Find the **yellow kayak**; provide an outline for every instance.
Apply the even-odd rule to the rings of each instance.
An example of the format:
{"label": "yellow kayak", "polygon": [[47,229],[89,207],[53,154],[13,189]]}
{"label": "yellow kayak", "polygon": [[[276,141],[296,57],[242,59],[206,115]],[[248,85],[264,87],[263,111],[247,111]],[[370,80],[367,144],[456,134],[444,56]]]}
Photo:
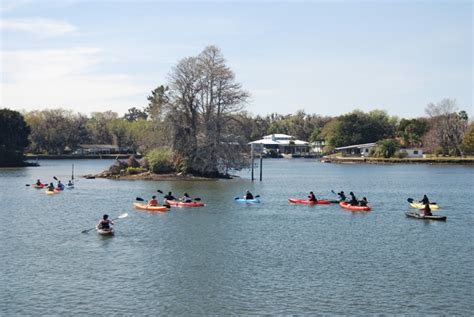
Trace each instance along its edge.
{"label": "yellow kayak", "polygon": [[[411,208],[422,209],[424,208],[424,205],[422,203],[418,203],[414,202],[409,204]],[[440,209],[438,208],[440,207],[436,204],[431,204],[429,205],[432,210]]]}

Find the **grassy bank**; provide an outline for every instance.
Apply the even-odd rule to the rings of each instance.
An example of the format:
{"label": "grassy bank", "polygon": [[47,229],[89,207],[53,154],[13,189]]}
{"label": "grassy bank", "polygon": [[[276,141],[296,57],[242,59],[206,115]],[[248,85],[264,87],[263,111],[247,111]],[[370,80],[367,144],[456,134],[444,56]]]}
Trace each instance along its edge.
{"label": "grassy bank", "polygon": [[379,158],[369,157],[365,158],[361,157],[352,157],[330,156],[325,156],[320,160],[327,163],[356,163],[379,164],[444,164],[460,164],[467,165],[474,164],[474,156],[462,157],[435,157],[437,156],[422,158]]}

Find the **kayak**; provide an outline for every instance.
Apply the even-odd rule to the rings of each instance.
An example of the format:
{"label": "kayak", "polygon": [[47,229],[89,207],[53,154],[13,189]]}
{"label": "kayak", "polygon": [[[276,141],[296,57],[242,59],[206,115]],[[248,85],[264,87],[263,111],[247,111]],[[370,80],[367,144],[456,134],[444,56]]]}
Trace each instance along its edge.
{"label": "kayak", "polygon": [[171,206],[178,207],[201,207],[205,206],[205,204],[201,202],[193,201],[195,202],[182,202],[174,200],[166,200],[165,198],[164,203],[165,204],[167,204]]}
{"label": "kayak", "polygon": [[351,203],[345,202],[340,202],[339,204],[341,208],[347,209],[353,211],[370,211],[371,209],[370,207],[366,206],[353,206],[349,204]]}
{"label": "kayak", "polygon": [[260,199],[257,198],[251,199],[237,198],[233,199],[237,202],[244,203],[253,204],[257,204],[261,202]]}
{"label": "kayak", "polygon": [[45,187],[45,184],[41,184],[41,185],[34,184],[33,187],[36,189],[41,189]]}
{"label": "kayak", "polygon": [[67,185],[66,184],[66,189],[74,189],[74,185],[69,185],[71,186]]}
{"label": "kayak", "polygon": [[114,233],[114,232],[113,228],[107,229],[102,229],[98,227],[96,227],[96,230],[99,235],[113,235]]}
{"label": "kayak", "polygon": [[[414,203],[410,203],[410,207],[412,208],[419,209],[423,209],[424,207],[425,206],[421,203],[420,203],[412,202]],[[439,209],[439,206],[436,204],[431,204],[430,202],[429,207],[430,205],[430,209]]]}
{"label": "kayak", "polygon": [[164,206],[149,206],[146,204],[137,203],[133,203],[133,207],[136,209],[151,211],[164,212],[168,211],[168,208]]}
{"label": "kayak", "polygon": [[55,190],[53,191],[46,190],[45,193],[48,195],[52,195],[57,193]]}
{"label": "kayak", "polygon": [[425,216],[415,212],[407,212],[404,214],[408,217],[419,219],[427,220],[431,220],[446,221],[447,217],[445,216]]}
{"label": "kayak", "polygon": [[326,204],[331,204],[331,201],[327,200],[323,200],[311,201],[302,199],[294,198],[289,198],[288,201],[289,203],[294,204],[304,204],[308,205],[323,204],[328,205]]}

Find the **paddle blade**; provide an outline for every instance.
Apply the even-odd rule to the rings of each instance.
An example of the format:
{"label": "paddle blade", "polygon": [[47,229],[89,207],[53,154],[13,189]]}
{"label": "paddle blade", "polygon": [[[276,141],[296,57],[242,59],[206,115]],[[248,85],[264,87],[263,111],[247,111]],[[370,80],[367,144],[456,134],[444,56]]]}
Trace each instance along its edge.
{"label": "paddle blade", "polygon": [[256,195],[256,196],[253,197],[255,198],[260,198],[260,195]]}
{"label": "paddle blade", "polygon": [[197,197],[198,198],[194,198],[195,201],[201,201],[201,198]]}
{"label": "paddle blade", "polygon": [[158,189],[157,192],[163,194],[163,191],[162,191]]}
{"label": "paddle blade", "polygon": [[121,214],[119,217],[118,215],[118,219],[122,219],[128,217],[128,213],[123,213],[125,214]]}
{"label": "paddle blade", "polygon": [[410,203],[413,203],[414,201],[414,199],[413,198],[409,198],[406,200]]}
{"label": "paddle blade", "polygon": [[240,198],[238,197],[234,197],[234,200],[238,200]]}
{"label": "paddle blade", "polygon": [[25,186],[30,186],[30,184],[26,184]]}
{"label": "paddle blade", "polygon": [[140,197],[136,197],[136,200],[139,201],[146,201],[144,199]]}
{"label": "paddle blade", "polygon": [[59,179],[55,176],[53,176],[53,179],[57,181]]}

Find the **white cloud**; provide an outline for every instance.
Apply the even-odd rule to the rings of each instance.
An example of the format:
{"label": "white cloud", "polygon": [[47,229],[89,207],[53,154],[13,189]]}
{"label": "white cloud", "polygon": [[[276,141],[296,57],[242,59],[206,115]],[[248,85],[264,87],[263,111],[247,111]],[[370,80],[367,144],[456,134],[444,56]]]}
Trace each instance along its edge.
{"label": "white cloud", "polygon": [[19,18],[17,19],[2,19],[0,22],[0,29],[8,31],[20,31],[30,33],[38,37],[43,38],[54,37],[63,35],[69,33],[76,31],[76,27],[66,22],[42,18]]}
{"label": "white cloud", "polygon": [[110,109],[115,111],[124,112],[132,105],[137,105],[137,101],[144,102],[148,89],[137,84],[135,78],[126,75],[99,73],[95,71],[97,67],[104,58],[101,50],[94,48],[77,48],[73,49],[53,50],[35,50],[7,51],[2,53],[1,60],[2,65],[1,102],[2,106],[17,109],[31,110],[41,108],[62,107],[82,112],[102,111]]}

